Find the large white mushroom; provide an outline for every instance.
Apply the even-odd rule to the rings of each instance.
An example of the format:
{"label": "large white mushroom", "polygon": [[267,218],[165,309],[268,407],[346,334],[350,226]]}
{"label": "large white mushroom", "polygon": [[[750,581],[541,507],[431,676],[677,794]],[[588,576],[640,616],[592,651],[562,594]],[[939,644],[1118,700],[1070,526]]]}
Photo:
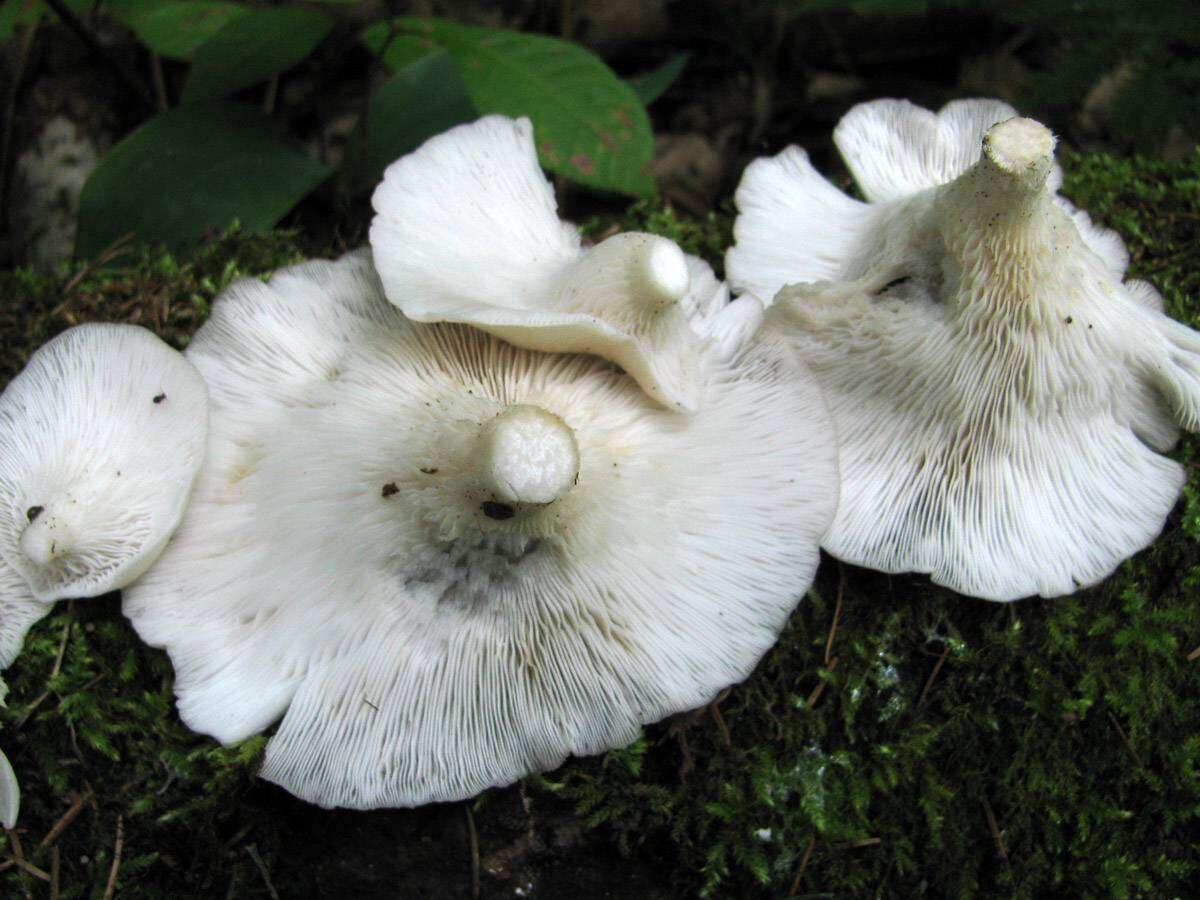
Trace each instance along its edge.
{"label": "large white mushroom", "polygon": [[387,298],[417,322],[465,322],[528,349],[596,354],[620,365],[655,399],[673,409],[694,410],[699,390],[695,342],[685,309],[691,301],[691,266],[681,249],[669,239],[645,233],[622,233],[584,250],[578,230],[558,219],[553,188],[539,168],[530,120],[489,116],[432,138],[416,151],[390,165],[373,198],[376,215],[369,233],[374,259]]}
{"label": "large white mushroom", "polygon": [[28,628],[60,598],[96,596],[126,586],[153,562],[179,522],[203,457],[207,424],[206,391],[199,373],[182,356],[145,329],[127,325],[89,324],[69,329],[40,348],[0,396],[0,669],[13,662]]}
{"label": "large white mushroom", "polygon": [[841,441],[842,500],[824,547],[839,558],[887,571],[919,571],[962,593],[998,600],[1065,594],[1097,582],[1158,534],[1185,478],[1180,465],[1161,455],[1177,439],[1177,426],[1200,428],[1200,335],[1164,315],[1157,293],[1145,282],[1121,282],[1127,256],[1119,241],[1055,196],[1054,138],[1046,128],[992,101],[961,101],[935,115],[904,102],[882,101],[853,109],[834,135],[869,203],[848,198],[819,176],[798,148],[750,166],[737,196],[741,212],[727,264],[734,287],[769,297],[783,285],[767,315],[790,333],[826,391]]}
{"label": "large white mushroom", "polygon": [[[531,352],[464,325],[412,323],[385,299],[368,256],[352,255],[333,263],[313,263],[231,286],[186,351],[209,383],[213,418],[209,456],[183,525],[156,566],[124,594],[124,609],[144,640],[167,649],[175,666],[179,713],[192,728],[232,743],[283,719],[267,746],[262,776],[321,805],[365,808],[457,799],[634,739],[642,724],[707,702],[723,687],[744,678],[771,644],[815,573],[819,539],[834,514],[837,476],[830,425],[812,378],[770,334],[738,348],[733,323],[699,355],[696,415],[681,417],[654,403],[628,376],[595,356]],[[722,293],[710,273],[694,310],[721,309]]]}

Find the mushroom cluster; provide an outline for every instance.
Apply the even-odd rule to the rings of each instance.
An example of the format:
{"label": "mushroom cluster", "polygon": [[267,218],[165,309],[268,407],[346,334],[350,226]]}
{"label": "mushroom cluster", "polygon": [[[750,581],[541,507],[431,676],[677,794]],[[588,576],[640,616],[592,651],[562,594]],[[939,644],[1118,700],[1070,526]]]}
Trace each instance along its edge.
{"label": "mushroom cluster", "polygon": [[841,559],[890,572],[920,571],[961,593],[996,600],[1067,594],[1097,582],[1159,533],[1184,481],[1182,466],[1163,456],[1182,428],[1200,428],[1200,335],[1165,316],[1159,296],[1146,282],[1122,282],[1128,257],[1121,241],[1055,194],[1061,179],[1049,130],[997,101],[953,102],[936,115],[900,100],[858,105],[838,125],[834,138],[867,202],[846,197],[818,174],[799,147],[750,165],[737,192],[736,246],[727,253],[733,287],[775,300],[768,317],[787,331],[825,390],[839,435],[843,499],[823,546]]}
{"label": "mushroom cluster", "polygon": [[755,336],[763,310],[753,297],[733,304],[708,267],[662,237],[624,233],[589,249],[555,213],[552,190],[537,165],[529,122],[490,117],[441,135],[390,168],[377,195],[371,252],[280,271],[267,282],[240,281],[220,297],[186,352],[209,385],[212,421],[208,457],[181,530],[153,569],[125,592],[124,609],[145,641],[167,649],[174,663],[180,714],[191,727],[231,743],[282,721],[267,746],[262,776],[321,805],[366,808],[455,799],[633,740],[643,724],[702,704],[751,672],[812,580],[837,497],[836,450],[823,400],[811,376],[779,335]]}
{"label": "mushroom cluster", "polygon": [[[1059,196],[1052,134],[998,101],[959,101],[934,114],[899,100],[856,106],[834,134],[866,200],[851,199],[821,178],[798,147],[750,165],[736,196],[740,212],[726,264],[737,300],[706,264],[659,235],[626,232],[591,245],[558,217],[553,189],[538,166],[530,122],[493,116],[447,131],[389,167],[376,193],[369,249],[230,285],[182,356],[136,327],[81,325],[47,344],[0,396],[0,668],[13,661],[27,629],[58,599],[124,589],[123,609],[142,638],[170,653],[181,717],[191,727],[229,744],[273,727],[261,775],[320,805],[368,808],[458,799],[632,740],[644,724],[702,704],[752,671],[813,579],[822,546],[847,561],[895,572],[921,571],[962,593],[997,600],[1066,593],[1097,581],[1157,534],[1184,481],[1180,465],[1163,456],[1182,428],[1200,429],[1200,336],[1168,318],[1148,284],[1126,281],[1123,243]],[[0,755],[0,821],[16,817],[17,781]]]}

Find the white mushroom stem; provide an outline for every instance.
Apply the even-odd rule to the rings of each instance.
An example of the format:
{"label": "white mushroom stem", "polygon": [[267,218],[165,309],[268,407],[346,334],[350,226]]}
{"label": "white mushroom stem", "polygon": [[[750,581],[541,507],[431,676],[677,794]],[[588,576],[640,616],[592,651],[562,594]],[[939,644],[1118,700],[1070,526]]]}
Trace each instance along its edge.
{"label": "white mushroom stem", "polygon": [[978,162],[960,176],[943,187],[938,201],[955,208],[956,218],[970,216],[979,223],[1004,227],[1013,215],[1022,213],[1031,202],[1051,201],[1045,185],[1054,165],[1055,137],[1046,127],[1031,119],[1013,118],[993,126],[983,137],[983,153]]}
{"label": "white mushroom stem", "polygon": [[481,455],[480,464],[485,482],[497,501],[509,504],[545,505],[563,496],[576,482],[579,471],[579,454],[574,432],[558,416],[536,406],[516,405],[509,407],[484,426],[480,444]]}
{"label": "white mushroom stem", "polygon": [[984,136],[982,157],[973,167],[940,189],[934,199],[934,214],[948,255],[944,299],[954,296],[970,296],[990,307],[1026,308],[1032,295],[1045,288],[1079,238],[1067,215],[1056,205],[1047,183],[1054,166],[1055,137],[1046,127],[1031,119],[1012,118],[991,127]]}
{"label": "white mushroom stem", "polygon": [[559,288],[570,297],[570,309],[612,319],[614,300],[626,306],[618,315],[633,317],[661,312],[673,306],[686,296],[690,286],[690,275],[686,256],[675,243],[665,238],[643,233],[627,233],[610,237],[588,250],[564,272]]}
{"label": "white mushroom stem", "polygon": [[49,510],[40,506],[30,507],[26,514],[28,522],[21,535],[19,545],[21,553],[34,565],[44,566],[69,553],[75,545],[75,536],[69,524]]}

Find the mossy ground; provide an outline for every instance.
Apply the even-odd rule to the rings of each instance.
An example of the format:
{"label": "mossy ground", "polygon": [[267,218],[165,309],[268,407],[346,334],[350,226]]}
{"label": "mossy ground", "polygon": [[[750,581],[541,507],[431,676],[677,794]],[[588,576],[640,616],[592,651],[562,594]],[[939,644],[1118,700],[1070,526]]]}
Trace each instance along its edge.
{"label": "mossy ground", "polygon": [[[475,872],[482,896],[667,897],[686,896],[1183,897],[1200,885],[1200,575],[1200,472],[1194,472],[1163,536],[1098,588],[1069,598],[999,605],[961,598],[916,576],[890,577],[824,560],[817,582],[760,668],[714,707],[653,726],[630,748],[583,760],[467,804],[373,813],[327,812],[303,805],[253,778],[262,739],[224,750],[184,729],[174,713],[167,659],[137,641],[114,598],[65,604],[31,633],[25,652],[8,673],[11,690],[0,739],[23,784],[20,826],[0,849],[11,856],[19,839],[24,867],[0,862],[0,894],[44,896],[54,868],[61,897],[103,896],[120,842],[115,896],[470,896]],[[187,262],[143,250],[110,270],[52,280],[23,273],[2,275],[0,380],[8,380],[36,345],[72,322],[103,319],[139,320],[182,347],[218,291],[235,276],[269,271],[299,255],[291,235],[229,236],[210,243]],[[1090,157],[1068,159],[1067,193],[1131,243],[1132,273],[1155,282],[1175,317],[1200,324],[1200,156],[1178,165]],[[659,231],[712,258],[728,243],[728,215],[693,223],[644,205],[622,224]],[[1200,442],[1188,438],[1175,455],[1191,467],[1200,466]]]}

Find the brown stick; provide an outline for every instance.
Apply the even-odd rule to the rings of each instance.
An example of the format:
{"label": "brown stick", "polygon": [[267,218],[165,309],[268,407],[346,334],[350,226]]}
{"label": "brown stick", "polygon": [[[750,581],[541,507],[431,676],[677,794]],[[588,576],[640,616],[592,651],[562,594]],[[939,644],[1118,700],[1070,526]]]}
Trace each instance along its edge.
{"label": "brown stick", "polygon": [[156,105],[158,112],[166,112],[169,106],[161,58],[157,52],[150,51],[150,67]]}
{"label": "brown stick", "polygon": [[478,835],[472,811],[470,805],[471,800],[463,804],[468,828],[471,872],[471,897],[475,900],[479,900],[481,887],[480,880],[480,853]]}
{"label": "brown stick", "polygon": [[1139,768],[1143,769],[1147,768],[1144,762],[1132,745],[1126,733],[1113,713],[1108,710],[1107,715],[1117,732],[1119,736],[1133,760]]}
{"label": "brown stick", "polygon": [[254,844],[250,844],[244,847],[256,866],[272,899],[273,900],[280,900],[279,896],[271,880],[269,873]]}
{"label": "brown stick", "polygon": [[124,839],[123,816],[119,814],[117,820],[116,834],[113,853],[113,858],[102,900],[112,900],[115,892],[117,879],[120,865]]}
{"label": "brown stick", "polygon": [[274,114],[278,91],[279,81],[279,77],[277,74],[268,81],[264,94],[263,103],[262,107],[265,115],[270,116]]}
{"label": "brown stick", "polygon": [[984,797],[981,801],[990,831],[998,853],[1001,859],[1008,862],[1008,854],[1006,846],[996,818],[988,800]]}
{"label": "brown stick", "polygon": [[827,666],[832,658],[832,649],[838,626],[842,609],[845,584],[845,575],[843,565],[838,561],[839,581],[836,595],[835,608],[825,647],[824,661]]}
{"label": "brown stick", "polygon": [[73,802],[56,822],[38,845],[38,850],[54,845],[60,836],[79,814],[90,797],[90,792],[85,791],[81,794],[76,794]]}
{"label": "brown stick", "polygon": [[950,648],[949,642],[947,641],[928,678],[918,699],[918,706],[923,705],[934,682],[942,667],[947,659]]}
{"label": "brown stick", "polygon": [[1194,661],[1200,658],[1200,647],[1198,647],[1192,651],[1188,654],[1187,659],[1189,662]]}
{"label": "brown stick", "polygon": [[708,710],[718,728],[724,744],[727,748],[732,746],[731,734],[729,729],[726,724],[720,709],[720,705],[729,694],[729,688],[725,688],[708,706]]}
{"label": "brown stick", "polygon": [[75,288],[90,274],[97,268],[128,252],[129,248],[127,244],[132,241],[135,232],[128,232],[120,236],[84,265],[64,286],[62,290],[65,298],[49,312],[48,317],[64,314],[73,299],[71,295]]}
{"label": "brown stick", "polygon": [[51,850],[50,888],[49,895],[50,900],[58,900],[60,891],[60,852],[58,847],[54,846]]}
{"label": "brown stick", "polygon": [[798,891],[804,874],[808,865],[815,846],[815,836],[809,841],[801,858],[798,869],[786,897],[794,897]]}
{"label": "brown stick", "polygon": [[38,28],[37,20],[21,33],[14,73],[5,99],[3,133],[0,143],[0,227],[7,232],[9,225],[9,215],[8,211],[13,172],[12,157],[15,140],[14,131],[20,88],[30,61]]}
{"label": "brown stick", "polygon": [[881,844],[882,840],[880,837],[870,837],[842,844],[836,848],[840,850],[849,850],[858,849]]}
{"label": "brown stick", "polygon": [[[814,706],[820,698],[826,686],[827,682],[823,679],[820,679],[807,699],[806,703],[810,708]],[[831,672],[836,668],[839,661],[837,657],[830,661],[826,667],[827,671]]]}

